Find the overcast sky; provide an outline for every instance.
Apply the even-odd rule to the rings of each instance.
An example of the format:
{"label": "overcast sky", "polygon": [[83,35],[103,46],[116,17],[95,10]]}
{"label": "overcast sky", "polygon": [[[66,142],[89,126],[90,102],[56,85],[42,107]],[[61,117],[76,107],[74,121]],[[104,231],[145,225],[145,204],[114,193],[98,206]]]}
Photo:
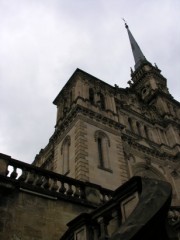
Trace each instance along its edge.
{"label": "overcast sky", "polygon": [[130,29],[147,59],[152,63],[156,63],[168,81],[168,86],[171,94],[179,101],[180,82],[180,0],[174,0],[75,0],[0,0],[0,127],[0,152],[4,153],[22,161],[31,163],[40,149],[44,148],[53,132],[56,118],[56,107],[51,103],[77,67],[112,85],[116,84],[122,87],[127,87],[127,82],[130,78],[130,67],[134,67],[134,62],[126,30],[122,18],[126,19]]}

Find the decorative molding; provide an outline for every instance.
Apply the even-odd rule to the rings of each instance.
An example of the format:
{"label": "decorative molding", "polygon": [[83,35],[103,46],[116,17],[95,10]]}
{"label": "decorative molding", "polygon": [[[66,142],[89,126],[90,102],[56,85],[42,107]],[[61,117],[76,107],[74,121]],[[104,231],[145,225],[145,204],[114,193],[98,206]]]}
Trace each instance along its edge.
{"label": "decorative molding", "polygon": [[147,146],[142,145],[136,142],[136,140],[129,136],[122,133],[122,140],[132,147],[144,153],[146,153],[154,157],[166,160],[167,159],[174,161],[173,160],[174,156],[164,152],[162,153],[156,149],[152,149],[147,147]]}
{"label": "decorative molding", "polygon": [[106,138],[108,141],[108,145],[110,148],[110,140],[107,134],[100,130],[97,130],[94,135],[95,140],[97,143],[98,138]]}
{"label": "decorative molding", "polygon": [[168,221],[169,225],[175,229],[176,230],[180,230],[180,209],[174,208],[173,207],[171,208],[170,209],[168,213]]}

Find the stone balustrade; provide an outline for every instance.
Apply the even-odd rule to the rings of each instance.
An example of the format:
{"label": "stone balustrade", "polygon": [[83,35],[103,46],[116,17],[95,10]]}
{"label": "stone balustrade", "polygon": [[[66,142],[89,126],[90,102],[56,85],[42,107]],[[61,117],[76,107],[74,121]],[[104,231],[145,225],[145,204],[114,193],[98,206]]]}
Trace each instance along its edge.
{"label": "stone balustrade", "polygon": [[76,202],[82,204],[96,207],[102,204],[110,199],[112,195],[112,191],[101,187],[101,186],[94,184],[80,181],[69,177],[46,170],[23,162],[13,159],[9,156],[0,153],[0,181],[4,183],[4,184],[9,183],[13,184],[17,188],[23,191],[49,198],[58,199],[63,199]]}
{"label": "stone balustrade", "polygon": [[70,228],[59,240],[73,240],[78,239],[89,240],[87,239],[96,240],[111,240],[124,239],[128,240],[137,239],[144,239],[148,240],[155,239],[160,239],[162,240],[169,239],[164,231],[167,213],[170,205],[171,195],[171,187],[169,183],[151,179],[145,179],[138,177],[134,177],[118,188],[114,193],[112,199],[90,213],[82,213],[66,225]]}

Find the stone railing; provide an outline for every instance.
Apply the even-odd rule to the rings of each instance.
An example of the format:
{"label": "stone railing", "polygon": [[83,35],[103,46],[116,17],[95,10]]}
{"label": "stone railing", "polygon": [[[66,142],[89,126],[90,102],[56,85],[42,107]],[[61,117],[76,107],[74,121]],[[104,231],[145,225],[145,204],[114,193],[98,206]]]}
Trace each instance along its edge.
{"label": "stone railing", "polygon": [[3,182],[5,186],[10,183],[17,188],[23,191],[38,195],[43,197],[55,199],[63,199],[76,202],[82,204],[96,207],[111,199],[112,191],[101,187],[101,186],[94,184],[80,181],[69,177],[46,170],[23,162],[13,159],[9,155],[0,154],[0,177],[1,187]]}
{"label": "stone railing", "polygon": [[140,177],[133,177],[114,192],[112,199],[100,207],[90,213],[82,213],[66,225],[70,228],[59,240],[73,240],[78,239],[89,240],[87,239],[96,240],[111,240],[124,239],[128,240],[137,239],[144,239],[148,240],[157,239],[168,239],[164,230],[165,228],[165,222],[171,199],[171,187],[169,183],[151,179],[144,179]]}

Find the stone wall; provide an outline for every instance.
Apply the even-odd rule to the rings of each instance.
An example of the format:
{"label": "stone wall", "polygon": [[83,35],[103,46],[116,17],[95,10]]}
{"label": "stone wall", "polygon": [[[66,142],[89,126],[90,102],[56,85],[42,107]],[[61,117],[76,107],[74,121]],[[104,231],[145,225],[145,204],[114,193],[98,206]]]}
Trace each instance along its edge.
{"label": "stone wall", "polygon": [[67,230],[66,224],[82,212],[87,212],[92,209],[75,203],[62,200],[56,199],[52,197],[47,198],[26,192],[20,191],[16,189],[11,185],[0,186],[0,239],[5,240],[37,240],[41,239],[46,240],[58,240],[63,234]]}
{"label": "stone wall", "polygon": [[112,195],[112,191],[102,188],[101,186],[89,183],[85,183],[81,181],[33,166],[16,160],[7,155],[0,154],[0,239],[5,240],[36,240],[40,239],[47,240],[58,240],[63,235],[67,228],[66,224],[83,212],[84,213],[91,211],[110,199]]}

